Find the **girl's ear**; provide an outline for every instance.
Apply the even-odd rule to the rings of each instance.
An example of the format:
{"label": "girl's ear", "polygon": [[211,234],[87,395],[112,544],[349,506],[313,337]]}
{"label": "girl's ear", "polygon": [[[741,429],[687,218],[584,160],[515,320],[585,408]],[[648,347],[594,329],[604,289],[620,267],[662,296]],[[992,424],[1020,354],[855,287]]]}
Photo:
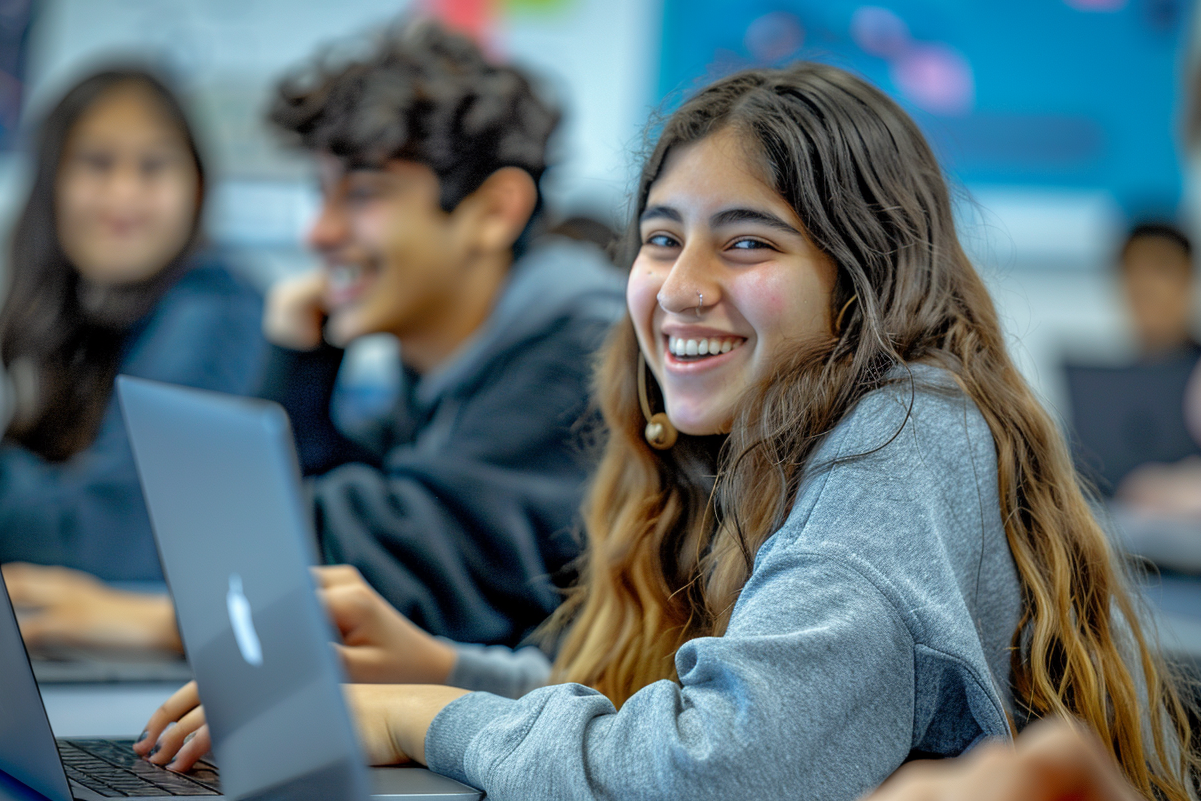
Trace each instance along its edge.
{"label": "girl's ear", "polygon": [[523,169],[516,167],[503,167],[490,175],[478,189],[460,203],[453,213],[465,212],[466,222],[473,228],[472,238],[480,252],[497,252],[510,249],[527,225],[537,203],[538,191],[532,176]]}

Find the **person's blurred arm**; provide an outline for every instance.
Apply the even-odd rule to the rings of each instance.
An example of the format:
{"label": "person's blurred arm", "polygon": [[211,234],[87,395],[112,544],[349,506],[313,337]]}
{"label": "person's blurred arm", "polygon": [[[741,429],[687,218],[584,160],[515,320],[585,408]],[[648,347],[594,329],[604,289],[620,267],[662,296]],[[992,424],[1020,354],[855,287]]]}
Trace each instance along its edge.
{"label": "person's blurred arm", "polygon": [[281,404],[289,416],[302,473],[307,476],[319,475],[343,464],[357,462],[379,466],[379,457],[341,433],[334,423],[331,414],[331,405],[337,377],[344,355],[342,349],[323,343],[318,348],[308,351],[299,351],[275,345],[270,346],[264,380],[258,395]]}
{"label": "person's blurred arm", "polygon": [[327,343],[322,335],[325,316],[322,305],[326,279],[322,270],[278,281],[269,292],[262,322],[263,334],[271,344],[259,396],[281,404],[288,414],[296,444],[298,458],[303,475],[318,475],[348,462],[361,462],[378,466],[380,458],[342,434],[331,419],[331,402],[345,350]]}
{"label": "person's blurred arm", "polygon": [[1092,733],[1067,721],[1045,721],[1034,725],[1020,736],[1014,745],[991,743],[976,748],[967,755],[953,760],[912,762],[902,768],[878,790],[865,797],[863,801],[1139,801],[1140,797],[1123,778],[1110,756]]}
{"label": "person's blurred arm", "polygon": [[1117,500],[1143,513],[1167,518],[1201,521],[1201,457],[1188,457],[1173,464],[1150,463],[1142,465],[1134,470],[1123,479],[1115,494]]}
{"label": "person's blurred arm", "polygon": [[64,646],[159,650],[183,653],[170,597],[162,594],[137,593],[111,588],[89,574],[71,569],[9,562],[0,568],[12,602],[18,608],[21,632],[27,646],[34,650],[49,646]]}

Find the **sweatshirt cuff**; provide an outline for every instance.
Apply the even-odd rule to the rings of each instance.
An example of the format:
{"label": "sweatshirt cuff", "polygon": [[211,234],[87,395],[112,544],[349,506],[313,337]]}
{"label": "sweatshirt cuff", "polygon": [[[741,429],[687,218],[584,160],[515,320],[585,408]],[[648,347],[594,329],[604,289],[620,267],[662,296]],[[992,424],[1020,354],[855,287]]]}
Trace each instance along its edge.
{"label": "sweatshirt cuff", "polygon": [[508,698],[518,698],[530,691],[546,685],[551,677],[552,664],[546,655],[536,646],[527,646],[514,650],[504,646],[490,646],[460,643],[440,638],[452,645],[456,653],[456,661],[444,683],[453,686],[472,691],[485,691]]}
{"label": "sweatshirt cuff", "polygon": [[470,776],[467,771],[466,760],[467,751],[473,739],[493,721],[511,711],[519,702],[484,692],[472,692],[453,701],[441,710],[430,725],[425,738],[425,752],[427,768],[433,771],[472,786],[479,788],[481,777]]}

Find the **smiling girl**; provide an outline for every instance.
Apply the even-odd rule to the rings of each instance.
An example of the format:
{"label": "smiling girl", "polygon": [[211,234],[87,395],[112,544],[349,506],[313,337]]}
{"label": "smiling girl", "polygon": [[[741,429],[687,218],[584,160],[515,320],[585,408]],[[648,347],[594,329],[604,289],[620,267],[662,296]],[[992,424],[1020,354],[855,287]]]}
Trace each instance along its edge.
{"label": "smiling girl", "polygon": [[[702,91],[671,116],[641,176],[632,228],[627,320],[616,328],[599,369],[596,393],[610,431],[584,512],[588,549],[581,582],[549,625],[559,650],[555,665],[540,672],[534,654],[451,646],[417,632],[344,569],[324,573],[324,595],[344,636],[345,664],[355,680],[442,683],[447,686],[356,685],[350,692],[369,757],[376,764],[415,760],[485,790],[490,798],[854,798],[878,785],[909,758],[957,755],[989,737],[1005,738],[1034,718],[1074,714],[1101,736],[1135,786],[1148,796],[1189,798],[1189,726],[1165,668],[1145,635],[1116,560],[1078,485],[1063,439],[1011,363],[988,293],[957,242],[948,193],[937,163],[914,123],[880,91],[832,66],[802,64],[736,74]],[[191,686],[157,713],[141,748],[182,769],[207,748],[207,734],[179,746],[203,721]],[[168,720],[184,719],[159,739]]]}

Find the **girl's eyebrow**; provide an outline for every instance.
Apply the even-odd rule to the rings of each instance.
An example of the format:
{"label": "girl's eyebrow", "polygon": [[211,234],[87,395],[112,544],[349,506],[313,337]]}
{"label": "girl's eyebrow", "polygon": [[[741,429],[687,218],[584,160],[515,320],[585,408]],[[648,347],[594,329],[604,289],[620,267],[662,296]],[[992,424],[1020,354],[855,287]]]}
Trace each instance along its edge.
{"label": "girl's eyebrow", "polygon": [[[710,225],[714,228],[742,222],[758,223],[797,236],[803,235],[796,228],[776,215],[760,210],[745,208],[733,208],[716,213],[710,219]],[[683,222],[681,213],[673,207],[658,205],[646,208],[638,219],[641,224],[653,219],[665,219],[677,222]]]}
{"label": "girl's eyebrow", "polygon": [[758,223],[788,233],[799,236],[802,234],[796,228],[776,215],[759,210],[743,208],[736,208],[722,211],[717,213],[710,218],[710,225],[714,228],[735,223],[744,222]]}
{"label": "girl's eyebrow", "polygon": [[653,219],[667,219],[676,222],[682,222],[682,215],[676,209],[666,206],[652,206],[645,209],[642,213],[639,218],[640,223]]}

